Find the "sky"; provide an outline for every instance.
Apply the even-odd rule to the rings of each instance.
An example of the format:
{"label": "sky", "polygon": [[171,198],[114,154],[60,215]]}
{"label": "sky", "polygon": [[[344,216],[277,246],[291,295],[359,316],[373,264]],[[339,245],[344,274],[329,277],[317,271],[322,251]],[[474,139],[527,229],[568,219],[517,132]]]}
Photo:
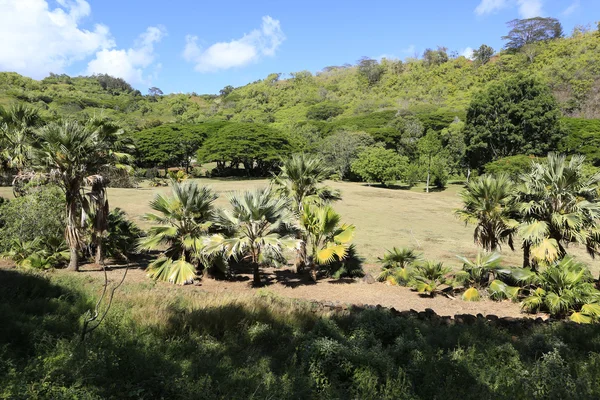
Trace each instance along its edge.
{"label": "sky", "polygon": [[158,87],[165,93],[216,93],[226,85],[241,86],[275,72],[285,74],[305,70],[315,73],[327,66],[354,63],[362,57],[403,59],[422,55],[425,49],[440,46],[467,56],[484,42],[498,51],[504,45],[500,37],[507,33],[506,21],[539,16],[559,18],[567,34],[577,25],[589,25],[595,29],[595,20],[600,19],[600,0],[428,0],[410,1],[388,0],[361,1],[353,0],[306,0],[299,2],[256,0],[251,1],[161,0],[0,0],[0,71],[13,71],[40,80],[50,73],[65,73],[72,76],[106,73],[123,78],[145,94],[149,87]]}

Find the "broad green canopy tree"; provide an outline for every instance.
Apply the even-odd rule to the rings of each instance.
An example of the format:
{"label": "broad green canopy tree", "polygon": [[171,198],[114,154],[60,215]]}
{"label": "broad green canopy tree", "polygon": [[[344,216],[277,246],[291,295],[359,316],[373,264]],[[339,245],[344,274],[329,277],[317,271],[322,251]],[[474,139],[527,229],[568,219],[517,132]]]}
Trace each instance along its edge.
{"label": "broad green canopy tree", "polygon": [[241,123],[232,123],[209,136],[198,152],[198,159],[204,162],[216,162],[219,169],[224,169],[229,162],[231,168],[237,168],[239,164],[243,164],[247,174],[251,175],[264,176],[273,171],[282,158],[291,154],[293,150],[289,137],[276,129],[263,124]]}
{"label": "broad green canopy tree", "polygon": [[480,169],[485,163],[505,157],[520,154],[545,155],[557,147],[565,133],[560,121],[560,111],[557,103],[547,85],[534,77],[519,75],[489,85],[485,90],[475,95],[468,108],[466,133],[467,157],[472,167]]}
{"label": "broad green canopy tree", "polygon": [[365,182],[376,182],[385,185],[399,180],[404,176],[408,163],[408,158],[403,156],[398,155],[395,151],[387,149],[377,146],[367,148],[360,153],[358,157],[352,164],[351,168],[353,173],[358,174]]}
{"label": "broad green canopy tree", "polygon": [[511,29],[507,35],[501,38],[507,41],[505,48],[509,50],[517,50],[527,45],[542,41],[560,38],[563,33],[562,25],[558,20],[554,18],[535,17],[526,19],[516,19],[508,22],[507,24]]}
{"label": "broad green canopy tree", "polygon": [[208,135],[215,132],[222,127],[225,123],[221,122],[219,123],[189,124],[168,124],[140,131],[134,134],[135,141],[137,152],[137,158],[139,166],[149,167],[160,166],[165,168],[179,166],[188,170],[192,159]]}

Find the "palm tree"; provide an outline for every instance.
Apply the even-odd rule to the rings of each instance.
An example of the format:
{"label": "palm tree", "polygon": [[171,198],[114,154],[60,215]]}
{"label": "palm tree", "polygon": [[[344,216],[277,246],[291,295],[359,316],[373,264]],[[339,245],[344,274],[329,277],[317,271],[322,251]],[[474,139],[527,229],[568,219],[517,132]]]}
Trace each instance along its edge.
{"label": "palm tree", "polygon": [[475,243],[482,246],[487,251],[496,251],[502,243],[508,243],[509,247],[513,249],[513,239],[518,223],[515,219],[515,208],[513,198],[514,186],[507,175],[490,176],[486,175],[471,180],[468,184],[466,189],[460,193],[463,204],[463,208],[455,211],[456,215],[467,224],[471,223],[475,224],[474,239]]}
{"label": "palm tree", "polygon": [[564,155],[550,153],[544,163],[533,162],[531,172],[522,177],[522,183],[518,189],[519,210],[522,220],[518,233],[524,239],[525,256],[523,265],[528,266],[530,254],[535,261],[551,262],[566,256],[566,246],[570,243],[576,243],[585,246],[590,255],[597,253],[600,245],[600,199],[598,191],[600,187],[600,172],[587,177],[583,172],[584,156],[574,155],[568,162]]}
{"label": "palm tree", "polygon": [[313,280],[317,279],[317,265],[327,265],[336,260],[342,260],[347,256],[351,241],[353,237],[355,228],[353,225],[341,224],[341,218],[340,214],[336,213],[331,206],[305,205],[300,221],[301,228],[306,232],[307,244],[311,249],[311,253],[308,259]]}
{"label": "palm tree", "polygon": [[[331,171],[322,159],[314,156],[302,154],[297,154],[283,161],[280,174],[272,179],[277,191],[280,195],[289,199],[292,212],[299,218],[303,212],[305,203],[310,204],[321,204],[340,199],[340,192],[321,184],[330,176]],[[297,239],[302,240],[300,247],[297,252],[295,268],[298,273],[308,262],[306,248],[306,232],[299,230],[296,234]]]}
{"label": "palm tree", "polygon": [[382,264],[381,271],[378,277],[379,282],[391,281],[393,282],[399,279],[404,282],[408,282],[410,278],[410,272],[409,267],[413,265],[421,256],[420,254],[411,249],[405,248],[399,249],[393,246],[392,250],[387,251],[383,258],[378,258],[379,262]]}
{"label": "palm tree", "polygon": [[81,238],[80,225],[78,219],[79,211],[83,209],[84,201],[81,191],[85,178],[98,172],[113,161],[112,152],[114,143],[108,140],[95,129],[90,128],[73,121],[66,121],[57,123],[50,123],[36,132],[33,142],[33,160],[35,165],[46,169],[56,180],[65,193],[67,217],[65,233],[65,237],[70,250],[69,270],[78,270],[78,251],[81,246]]}
{"label": "palm tree", "polygon": [[151,208],[158,213],[149,213],[145,215],[145,219],[158,225],[150,228],[146,237],[139,239],[137,247],[141,250],[155,250],[167,246],[161,257],[150,264],[148,269],[150,277],[156,280],[168,281],[177,284],[184,284],[192,281],[196,275],[197,264],[206,260],[198,256],[202,246],[202,240],[207,237],[214,214],[214,208],[213,204],[217,197],[211,189],[197,186],[196,183],[178,183],[171,180],[172,190],[172,195],[169,197],[158,194],[150,204]]}
{"label": "palm tree", "polygon": [[253,281],[255,285],[261,284],[260,273],[260,266],[271,262],[272,257],[281,257],[284,249],[297,249],[301,242],[286,234],[288,224],[292,217],[290,213],[287,199],[274,196],[270,187],[233,195],[230,199],[231,210],[222,210],[216,217],[216,223],[226,231],[226,235],[220,234],[214,235],[206,242],[205,253],[210,255],[224,253],[227,258],[231,257],[250,261],[253,268]]}

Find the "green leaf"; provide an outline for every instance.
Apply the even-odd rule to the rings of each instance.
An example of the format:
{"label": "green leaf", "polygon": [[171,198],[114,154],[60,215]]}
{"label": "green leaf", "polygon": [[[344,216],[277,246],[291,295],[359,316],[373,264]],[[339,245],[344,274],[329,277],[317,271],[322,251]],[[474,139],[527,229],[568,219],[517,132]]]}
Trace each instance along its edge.
{"label": "green leaf", "polygon": [[592,322],[592,318],[580,312],[573,312],[569,318],[572,321],[581,324],[588,324]]}
{"label": "green leaf", "polygon": [[588,316],[596,318],[600,317],[600,304],[594,303],[590,303],[583,305],[580,312]]}

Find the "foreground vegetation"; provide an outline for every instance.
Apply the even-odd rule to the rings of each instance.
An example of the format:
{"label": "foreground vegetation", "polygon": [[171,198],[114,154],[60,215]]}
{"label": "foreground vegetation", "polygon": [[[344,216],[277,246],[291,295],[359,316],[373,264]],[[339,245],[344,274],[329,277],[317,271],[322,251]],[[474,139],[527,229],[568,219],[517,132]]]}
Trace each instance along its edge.
{"label": "foreground vegetation", "polygon": [[81,274],[53,274],[49,276],[0,269],[0,361],[0,396],[10,398],[265,398],[398,398],[425,399],[446,397],[471,399],[566,398],[591,399],[600,396],[600,332],[597,325],[583,326],[555,323],[531,327],[517,324],[506,329],[479,322],[472,325],[447,325],[434,321],[397,317],[384,308],[336,314],[313,312],[308,304],[273,297],[266,292],[240,297],[207,294],[187,291],[170,291],[160,285],[127,283],[114,301],[112,309],[104,323],[81,343],[80,317],[91,308],[102,284]]}

